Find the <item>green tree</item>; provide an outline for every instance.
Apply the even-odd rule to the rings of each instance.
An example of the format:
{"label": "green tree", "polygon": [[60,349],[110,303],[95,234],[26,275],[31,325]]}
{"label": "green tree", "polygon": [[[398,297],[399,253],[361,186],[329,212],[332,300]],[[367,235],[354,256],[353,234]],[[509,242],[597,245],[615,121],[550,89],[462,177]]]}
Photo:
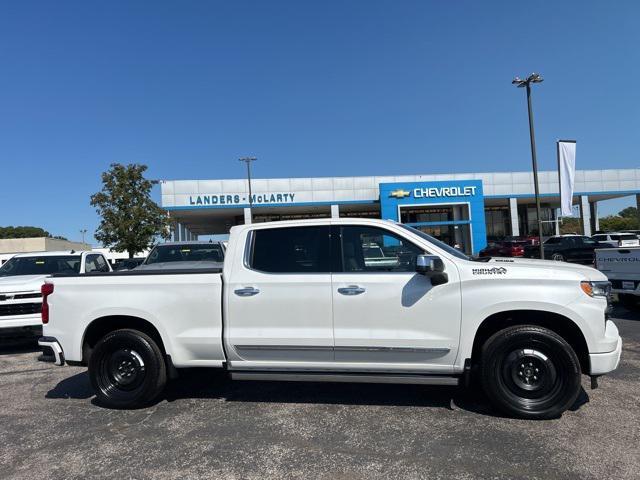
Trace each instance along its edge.
{"label": "green tree", "polygon": [[627,207],[619,212],[618,215],[625,218],[632,218],[637,219],[638,217],[638,211],[636,207]]}
{"label": "green tree", "polygon": [[5,227],[0,227],[0,239],[21,238],[46,237],[53,238],[58,238],[66,240],[66,238],[58,236],[53,237],[49,232],[39,227],[29,226],[9,226]]}
{"label": "green tree", "polygon": [[605,231],[638,230],[638,222],[637,218],[630,218],[617,215],[609,215],[599,219],[600,230]]}
{"label": "green tree", "polygon": [[105,246],[119,252],[127,251],[131,259],[135,253],[152,246],[157,237],[169,238],[169,220],[166,214],[151,198],[151,188],[159,182],[146,179],[143,174],[147,169],[146,165],[133,164],[125,165],[113,163],[108,171],[102,174],[102,190],[91,196],[90,204],[95,207],[97,212],[102,217],[94,237]]}
{"label": "green tree", "polygon": [[582,226],[579,218],[567,217],[563,217],[560,226],[560,234],[577,233],[582,233]]}

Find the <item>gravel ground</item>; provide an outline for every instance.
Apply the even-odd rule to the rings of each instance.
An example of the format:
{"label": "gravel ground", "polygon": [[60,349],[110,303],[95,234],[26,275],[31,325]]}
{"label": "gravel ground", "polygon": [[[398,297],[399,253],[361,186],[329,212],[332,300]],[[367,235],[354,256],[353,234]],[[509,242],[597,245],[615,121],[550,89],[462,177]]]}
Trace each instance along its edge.
{"label": "gravel ground", "polygon": [[269,478],[311,479],[430,478],[640,479],[640,314],[619,308],[615,315],[625,343],[620,369],[600,380],[600,389],[590,390],[584,376],[584,392],[576,405],[559,420],[534,422],[504,418],[496,414],[479,394],[470,394],[456,388],[410,386],[251,382],[231,382],[213,371],[192,371],[170,386],[165,399],[150,408],[133,411],[108,410],[95,405],[85,368],[55,366],[35,361],[38,354],[31,342],[0,346],[0,478],[30,479],[117,478],[189,479],[194,478],[264,479]]}

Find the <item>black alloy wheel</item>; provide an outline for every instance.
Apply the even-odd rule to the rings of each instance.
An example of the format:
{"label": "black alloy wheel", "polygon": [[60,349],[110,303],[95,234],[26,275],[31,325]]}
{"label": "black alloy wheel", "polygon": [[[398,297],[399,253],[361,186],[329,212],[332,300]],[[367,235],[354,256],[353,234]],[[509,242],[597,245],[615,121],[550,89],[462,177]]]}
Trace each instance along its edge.
{"label": "black alloy wheel", "polygon": [[536,419],[556,418],[575,403],[581,389],[581,372],[579,360],[571,346],[560,336],[548,329],[532,325],[523,325],[507,328],[496,333],[485,343],[482,353],[482,376],[484,389],[492,403],[502,411],[510,415],[523,418]]}
{"label": "black alloy wheel", "polygon": [[91,355],[89,363],[89,375],[99,403],[112,408],[134,408],[144,406],[153,401],[164,388],[167,379],[166,372],[166,365],[161,351],[153,339],[141,332],[129,329],[122,329],[107,334],[96,345]]}

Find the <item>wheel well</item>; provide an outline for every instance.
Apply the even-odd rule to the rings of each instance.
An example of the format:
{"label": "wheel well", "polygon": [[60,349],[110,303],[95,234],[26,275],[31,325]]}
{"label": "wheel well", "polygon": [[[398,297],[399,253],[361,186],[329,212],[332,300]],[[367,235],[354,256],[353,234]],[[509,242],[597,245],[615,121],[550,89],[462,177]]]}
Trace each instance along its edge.
{"label": "wheel well", "polygon": [[473,363],[479,363],[481,356],[481,349],[484,344],[494,333],[511,326],[528,324],[544,327],[558,334],[571,345],[579,359],[582,371],[587,373],[590,369],[588,348],[584,337],[579,327],[569,318],[552,312],[525,310],[516,310],[496,313],[486,318],[477,330],[473,345],[472,356]]}
{"label": "wheel well", "polygon": [[83,364],[88,364],[89,358],[93,349],[99,340],[107,334],[113,331],[125,328],[139,331],[145,333],[156,342],[162,353],[166,355],[166,351],[160,335],[157,329],[148,321],[138,317],[130,316],[106,316],[93,320],[85,331],[82,350],[83,350]]}

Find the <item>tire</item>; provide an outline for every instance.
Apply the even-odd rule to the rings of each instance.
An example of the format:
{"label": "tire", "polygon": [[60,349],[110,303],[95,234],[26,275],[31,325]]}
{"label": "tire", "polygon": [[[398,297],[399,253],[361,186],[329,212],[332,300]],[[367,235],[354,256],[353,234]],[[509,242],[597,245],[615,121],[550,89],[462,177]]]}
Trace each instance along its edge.
{"label": "tire", "polygon": [[528,419],[542,419],[557,418],[575,403],[581,388],[581,370],[578,357],[570,345],[560,336],[548,329],[532,325],[522,325],[507,328],[498,332],[488,339],[482,348],[481,371],[483,387],[493,405],[508,415]]}
{"label": "tire", "polygon": [[639,305],[638,300],[638,299],[635,295],[627,294],[618,294],[619,302],[626,308],[631,310],[632,309],[637,309]]}
{"label": "tire", "polygon": [[559,261],[562,262],[566,261],[565,257],[561,254],[557,253],[553,254],[552,253],[551,259],[555,261]]}
{"label": "tire", "polygon": [[109,333],[99,340],[94,349],[89,360],[89,374],[92,385],[95,390],[97,399],[100,404],[110,408],[136,408],[148,405],[163,391],[167,381],[167,370],[163,354],[154,340],[144,333],[130,329],[121,329]]}

